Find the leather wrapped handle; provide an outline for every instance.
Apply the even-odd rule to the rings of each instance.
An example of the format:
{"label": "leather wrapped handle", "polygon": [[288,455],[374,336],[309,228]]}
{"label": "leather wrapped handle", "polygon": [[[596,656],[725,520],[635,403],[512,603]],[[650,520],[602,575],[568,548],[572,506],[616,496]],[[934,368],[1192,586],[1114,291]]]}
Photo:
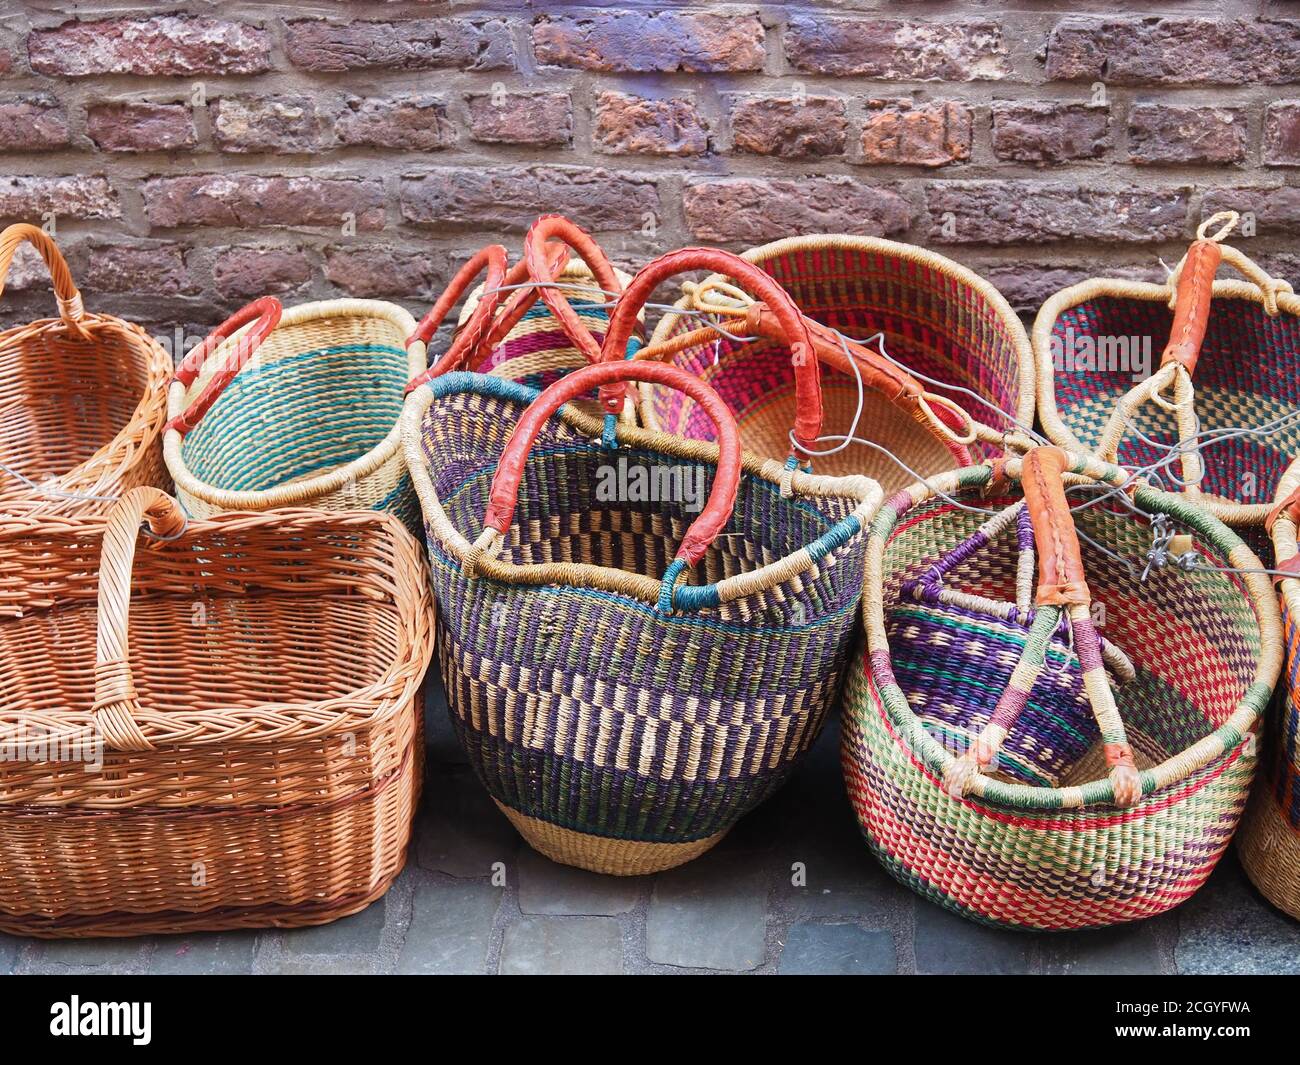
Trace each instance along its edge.
{"label": "leather wrapped handle", "polygon": [[741,448],[738,428],[730,411],[715,391],[702,380],[672,365],[621,360],[616,362],[602,362],[575,370],[546,388],[521,416],[502,455],[491,488],[483,527],[504,535],[512,523],[528,455],[544,423],[562,405],[596,387],[632,381],[643,381],[680,389],[704,408],[718,430],[719,460],[707,503],[683,536],[676,557],[694,566],[730,519],[741,476]]}
{"label": "leather wrapped handle", "polygon": [[[467,356],[464,367],[469,370],[476,370],[505,338],[537,301],[539,294],[538,287],[525,284],[532,280],[526,261],[521,258],[507,274],[503,287],[526,285],[510,292],[493,319],[486,335]],[[561,244],[552,244],[547,249],[548,276],[558,276],[569,259],[568,248]]]}
{"label": "leather wrapped handle", "polygon": [[1085,580],[1079,539],[1064,491],[1063,475],[1069,469],[1066,454],[1056,447],[1035,447],[1023,459],[1021,482],[1026,505],[1032,523],[1038,556],[1039,582],[1036,594],[1036,605],[1070,606],[1090,603],[1090,593]]}
{"label": "leather wrapped handle", "polygon": [[[777,281],[758,267],[735,255],[721,250],[695,247],[680,249],[660,256],[643,267],[630,282],[614,309],[602,351],[604,361],[623,360],[640,311],[660,283],[682,272],[702,270],[724,274],[737,282],[759,301],[766,303],[780,327],[781,338],[789,348],[795,373],[796,400],[795,439],[802,446],[812,448],[821,433],[823,417],[819,367],[815,346],[806,321],[791,297]],[[606,412],[617,414],[621,408],[621,394],[602,389],[602,404]]]}
{"label": "leather wrapped handle", "polygon": [[545,250],[547,240],[556,240],[576,252],[590,269],[597,285],[604,292],[621,294],[622,288],[614,268],[603,251],[591,235],[564,216],[552,214],[539,217],[529,228],[524,240],[524,257],[531,278],[541,286],[538,290],[540,297],[558,320],[576,348],[592,363],[600,361],[602,349],[573,308],[564,292],[552,286],[558,275],[550,269]]}
{"label": "leather wrapped handle", "polygon": [[105,519],[99,578],[94,702],[91,710],[107,745],[114,750],[136,752],[154,749],[135,718],[140,706],[129,664],[128,631],[132,571],[142,520],[146,519],[156,537],[177,538],[186,527],[185,514],[175,499],[154,487],[135,487],[114,504]]}
{"label": "leather wrapped handle", "polygon": [[484,247],[474,254],[461,268],[407,340],[407,345],[417,341],[427,344],[452,308],[459,303],[479,274],[486,272],[485,286],[487,290],[464,328],[457,333],[447,351],[428,368],[408,382],[406,389],[407,394],[430,380],[459,365],[481,342],[489,330],[492,317],[501,299],[500,287],[506,282],[507,250],[498,244]]}
{"label": "leather wrapped handle", "polygon": [[9,225],[0,235],[0,294],[2,294],[14,256],[22,243],[28,243],[35,247],[44,261],[49,272],[60,318],[66,323],[78,327],[85,314],[83,302],[66,261],[53,238],[39,227],[26,223]]}
{"label": "leather wrapped handle", "polygon": [[1205,239],[1199,239],[1190,246],[1184,266],[1177,282],[1175,310],[1169,341],[1161,357],[1161,366],[1174,361],[1184,366],[1189,374],[1193,374],[1205,336],[1211,307],[1214,278],[1222,257],[1221,247],[1217,242]]}
{"label": "leather wrapped handle", "polygon": [[266,296],[250,302],[219,325],[196,347],[187,354],[176,371],[173,379],[189,387],[198,377],[207,359],[240,328],[250,324],[249,329],[237,340],[218,371],[212,377],[192,404],[166,424],[165,430],[177,430],[183,435],[195,427],[254,353],[278,325],[282,314],[282,304],[276,297]]}

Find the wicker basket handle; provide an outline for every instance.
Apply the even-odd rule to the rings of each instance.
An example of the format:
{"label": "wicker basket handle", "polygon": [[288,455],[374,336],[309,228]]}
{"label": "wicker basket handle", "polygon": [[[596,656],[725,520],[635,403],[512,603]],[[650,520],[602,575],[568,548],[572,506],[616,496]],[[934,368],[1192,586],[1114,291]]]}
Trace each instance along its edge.
{"label": "wicker basket handle", "polygon": [[407,340],[407,346],[418,341],[427,345],[453,307],[458,304],[480,273],[486,272],[485,291],[466,325],[457,333],[447,351],[431,365],[406,385],[407,393],[447,371],[455,368],[475,350],[485,337],[496,309],[502,297],[501,288],[507,277],[507,251],[503,245],[493,244],[480,249],[461,268]]}
{"label": "wicker basket handle", "polygon": [[[642,308],[659,284],[678,273],[696,270],[706,270],[725,274],[740,283],[750,294],[770,307],[780,326],[784,343],[789,347],[795,374],[796,399],[795,442],[811,450],[820,435],[823,419],[819,364],[806,321],[789,294],[766,272],[732,253],[709,248],[684,248],[660,256],[643,267],[630,282],[614,309],[602,349],[604,361],[622,360]],[[606,412],[617,414],[621,407],[621,390],[602,391],[602,402]]]}
{"label": "wicker basket handle", "polygon": [[24,222],[8,226],[0,235],[0,294],[2,294],[14,256],[22,243],[29,243],[36,248],[48,268],[60,318],[71,326],[82,332],[81,322],[85,315],[83,302],[66,261],[53,238],[39,227]]}
{"label": "wicker basket handle", "polygon": [[190,406],[170,420],[165,427],[165,431],[176,430],[183,435],[194,428],[254,353],[277,326],[282,315],[282,304],[274,297],[268,296],[252,301],[215,328],[202,343],[187,353],[173,377],[188,388],[198,377],[207,359],[241,327],[250,326],[225,355],[223,363]]}
{"label": "wicker basket handle", "polygon": [[679,389],[689,395],[705,410],[718,430],[719,456],[711,491],[705,506],[687,530],[663,579],[671,601],[671,590],[682,570],[698,562],[729,520],[734,507],[741,474],[741,449],[738,427],[728,407],[710,386],[692,374],[670,365],[619,360],[582,367],[551,384],[524,410],[503,452],[493,481],[484,521],[484,530],[474,545],[475,551],[494,551],[512,523],[528,455],[544,423],[560,406],[597,386],[633,381],[645,381]]}
{"label": "wicker basket handle", "polygon": [[136,487],[116,502],[107,514],[102,545],[98,592],[98,613],[94,703],[91,711],[107,746],[116,751],[139,752],[154,749],[136,721],[139,704],[129,664],[128,645],[128,626],[133,564],[142,521],[146,519],[153,534],[161,538],[178,538],[186,527],[186,518],[178,502],[156,487]]}
{"label": "wicker basket handle", "polygon": [[559,321],[576,348],[593,364],[601,360],[601,347],[574,310],[564,292],[552,286],[559,272],[551,270],[545,252],[545,242],[550,239],[560,241],[578,254],[590,269],[598,287],[602,292],[621,294],[622,286],[614,269],[604,252],[590,234],[564,216],[554,214],[541,216],[530,227],[524,240],[524,258],[528,265],[530,276],[542,286],[538,290],[540,297]]}

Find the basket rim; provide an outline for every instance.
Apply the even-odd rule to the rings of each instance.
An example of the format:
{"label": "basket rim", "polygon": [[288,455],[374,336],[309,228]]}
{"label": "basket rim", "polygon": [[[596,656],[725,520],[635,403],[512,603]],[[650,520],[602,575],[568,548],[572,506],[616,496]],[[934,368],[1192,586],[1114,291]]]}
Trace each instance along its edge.
{"label": "basket rim", "polygon": [[[167,385],[174,371],[173,360],[156,338],[139,325],[113,315],[87,311],[79,323],[91,333],[97,328],[110,328],[120,332],[145,359],[145,387],[130,416],[113,437],[82,462],[50,479],[50,487],[80,494],[102,494],[116,487],[116,482],[136,457],[146,455],[160,437],[167,418]],[[85,504],[80,501],[48,496],[25,487],[2,505],[5,512],[44,513],[75,509]],[[62,318],[44,318],[0,331],[0,347],[22,340],[23,333],[39,334],[52,330],[69,331]],[[102,465],[103,471],[93,476],[88,475]]]}
{"label": "basket rim", "polygon": [[[318,702],[259,703],[231,714],[227,708],[162,713],[142,707],[136,719],[153,746],[192,748],[225,744],[255,747],[284,744],[369,726],[386,719],[418,694],[433,647],[432,600],[423,549],[394,514],[375,511],[331,511],[301,507],[280,509],[272,513],[227,511],[202,519],[189,519],[180,537],[159,545],[159,549],[181,550],[196,536],[244,536],[259,531],[274,539],[328,528],[369,529],[392,544],[397,562],[394,589],[385,601],[401,609],[404,583],[416,607],[407,619],[412,625],[405,656],[385,665],[382,675],[369,684]],[[46,516],[6,515],[0,518],[0,542],[57,536],[101,538],[109,520],[107,514]],[[36,721],[43,725],[42,740],[53,742],[78,737],[98,726],[91,709],[34,711],[0,708],[0,740]],[[214,727],[215,719],[227,717],[226,727]],[[332,709],[334,716],[323,720],[322,713]]]}
{"label": "basket rim", "polygon": [[[484,374],[457,372],[431,381],[408,395],[402,418],[402,439],[408,469],[425,518],[448,553],[463,566],[468,562],[485,578],[521,586],[568,586],[610,592],[653,605],[659,602],[662,586],[660,579],[587,563],[560,563],[519,565],[485,555],[461,534],[448,517],[438,497],[422,447],[424,417],[440,391],[505,395],[520,403],[531,402],[541,391]],[[859,523],[847,543],[864,542],[871,521],[884,497],[878,482],[859,474],[837,477],[792,471],[779,462],[742,453],[742,473],[782,489],[787,483],[793,496],[846,498],[858,501],[850,517]],[[719,590],[719,605],[777,586],[815,565],[806,544],[777,561],[709,586]],[[691,440],[619,421],[616,432],[620,443],[716,466],[720,456],[717,443]],[[605,423],[568,403],[553,415],[579,434],[598,440]],[[674,608],[674,616],[700,609],[683,606]]]}
{"label": "basket rim", "polygon": [[[1241,575],[1260,627],[1260,651],[1253,678],[1234,712],[1218,729],[1152,768],[1142,771],[1143,795],[1135,809],[1166,788],[1180,782],[1237,747],[1262,720],[1282,665],[1283,642],[1278,605],[1268,577],[1258,571]],[[954,495],[984,486],[994,477],[991,465],[978,465],[940,475],[901,490],[883,504],[872,524],[867,551],[867,587],[883,588],[884,551],[902,513],[943,493]],[[1064,789],[1005,783],[980,774],[973,778],[965,802],[980,799],[1014,809],[1037,811],[1076,809],[1114,803],[1114,786],[1107,777]],[[1169,514],[1195,530],[1227,555],[1233,567],[1262,570],[1262,563],[1236,533],[1207,510],[1170,493],[1144,486],[1137,488],[1135,497],[1144,508]],[[884,682],[872,675],[868,683],[883,703],[891,725],[899,731],[894,741],[909,749],[923,770],[932,770],[940,779],[957,758],[930,736],[894,679]],[[867,662],[879,654],[891,660],[882,594],[864,595],[862,609],[866,630]],[[1086,454],[1067,453],[1067,468],[1080,480],[1099,480],[1118,485],[1127,482],[1128,472]],[[1009,457],[1003,467],[1008,478],[1019,480],[1021,457]]]}
{"label": "basket rim", "polygon": [[[307,478],[261,490],[228,490],[201,480],[190,469],[184,458],[184,436],[175,428],[163,432],[163,458],[178,490],[221,510],[263,511],[271,508],[303,506],[373,473],[401,453],[400,419],[396,419],[384,438],[367,452],[339,467]],[[346,298],[298,304],[284,312],[272,335],[286,328],[317,320],[344,317],[387,319],[408,338],[417,327],[413,316],[401,306],[388,301]],[[171,418],[183,413],[189,389],[173,377],[168,390],[167,417]],[[426,365],[425,344],[417,340],[407,345],[407,381],[423,371]],[[255,322],[236,331],[211,354],[213,358],[240,339]],[[193,387],[198,388],[203,380],[201,375]]]}
{"label": "basket rim", "polygon": [[[1023,324],[1006,299],[993,284],[968,267],[926,248],[881,237],[831,233],[786,237],[747,249],[739,257],[751,263],[760,264],[773,257],[794,251],[838,249],[891,256],[931,268],[969,288],[990,304],[1011,340],[1017,356],[1017,395],[1015,420],[1023,425],[1033,425],[1035,404],[1035,382],[1033,353]],[[653,411],[654,384],[640,383],[640,417],[649,428],[664,431]],[[651,346],[668,339],[670,328],[678,316],[667,312],[659,318],[650,340]],[[684,310],[690,307],[690,296],[684,293],[674,304],[675,308]],[[708,280],[725,280],[725,275],[714,273]]]}
{"label": "basket rim", "polygon": [[[1054,443],[1070,452],[1086,452],[1090,450],[1066,424],[1057,403],[1055,387],[1056,376],[1051,353],[1052,330],[1062,314],[1089,300],[1104,297],[1162,302],[1171,305],[1176,290],[1167,284],[1115,278],[1101,277],[1086,279],[1066,287],[1051,295],[1040,307],[1030,333],[1036,377],[1038,415],[1047,436]],[[1263,524],[1271,508],[1271,503],[1248,504],[1219,500],[1206,496],[1197,502],[1219,520],[1231,526],[1255,526]],[[1243,299],[1262,304],[1266,301],[1265,293],[1255,284],[1235,278],[1226,278],[1213,281],[1211,299]],[[1280,311],[1300,316],[1300,295],[1280,291],[1276,296]]]}

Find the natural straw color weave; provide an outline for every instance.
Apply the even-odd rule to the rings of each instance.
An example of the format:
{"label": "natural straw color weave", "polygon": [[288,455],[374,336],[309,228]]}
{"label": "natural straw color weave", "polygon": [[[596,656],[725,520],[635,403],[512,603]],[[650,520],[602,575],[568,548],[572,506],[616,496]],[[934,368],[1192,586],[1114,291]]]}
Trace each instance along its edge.
{"label": "natural straw color weave", "polygon": [[[884,502],[870,530],[865,594],[866,652],[850,669],[844,724],[843,762],[849,793],[870,846],[893,875],[927,898],[984,923],[1050,929],[1095,927],[1147,917],[1183,902],[1202,884],[1229,843],[1254,776],[1256,731],[1279,671],[1282,649],[1277,606],[1266,576],[1212,572],[1208,564],[1257,571],[1260,561],[1226,525],[1179,496],[1139,487],[1133,499],[1144,512],[1166,514],[1193,532],[1204,569],[1154,568],[1145,582],[1084,541],[1082,559],[1094,610],[1070,608],[1076,637],[1068,643],[1055,634],[1058,608],[1039,604],[1029,614],[997,615],[988,603],[1015,603],[1024,574],[1022,546],[1010,535],[981,537],[984,515],[957,509],[941,495],[997,510],[1018,500],[1022,459],[1006,461],[1007,488],[984,494],[992,470],[979,465],[910,487]],[[1012,724],[995,771],[971,773],[970,735],[987,731],[995,710],[1019,702],[1025,726],[1037,718],[1074,749],[1065,757],[1042,741],[1017,748],[1018,725]],[[1150,528],[1127,512],[1097,505],[1074,513],[1078,531],[1124,557],[1141,561],[1150,545]],[[1107,683],[1095,638],[1081,638],[1095,616],[1106,639],[1131,656],[1136,678]],[[1086,482],[1123,483],[1123,470],[1072,454],[1065,461]],[[946,604],[906,592],[910,583],[932,584],[935,565],[961,543],[959,555],[945,564]],[[1113,703],[1100,732],[1087,707],[1105,706],[1113,686]],[[1044,660],[1037,684],[1019,662],[1024,655]],[[1115,671],[1116,660],[1103,649],[1102,660]],[[1109,761],[1112,778],[1097,775]]]}
{"label": "natural straw color weave", "polygon": [[[416,322],[404,308],[380,300],[340,299],[300,305],[285,311],[276,326],[193,429],[184,434],[170,427],[164,435],[164,453],[180,499],[190,516],[205,517],[229,510],[260,511],[289,506],[309,506],[332,510],[375,509],[395,512],[415,528],[419,515],[401,454],[398,425],[406,382],[425,368],[425,344],[409,340]],[[253,324],[239,329],[211,355],[190,387],[174,380],[168,396],[168,414],[174,419],[188,409]]]}
{"label": "natural straw color weave", "polygon": [[[1243,866],[1251,880],[1270,901],[1293,916],[1300,919],[1300,579],[1286,578],[1278,581],[1288,664],[1272,708],[1262,769],[1243,821],[1238,847]],[[1297,512],[1284,509],[1273,524],[1272,535],[1277,567],[1300,574],[1300,559],[1297,555]],[[1290,501],[1300,487],[1300,458],[1288,468],[1278,487],[1278,502]]]}
{"label": "natural straw color weave", "polygon": [[[877,238],[842,235],[810,235],[781,240],[745,251],[742,258],[761,267],[786,289],[806,316],[861,340],[883,331],[887,353],[912,370],[970,389],[1029,428],[1034,418],[1033,360],[1025,330],[1005,299],[989,283],[965,267],[919,247]],[[746,447],[760,455],[784,458],[788,453],[794,394],[789,352],[771,341],[738,345],[724,338],[679,352],[672,362],[706,378],[735,412]],[[856,435],[883,445],[922,476],[953,468],[953,457],[921,425],[877,394],[868,392]],[[712,439],[710,427],[688,399],[652,385],[643,385],[640,415],[645,425],[670,433]],[[829,474],[863,474],[880,482],[887,492],[909,483],[915,478],[877,450],[854,444],[836,455],[813,459],[814,469]],[[826,435],[847,433],[858,406],[857,383],[851,376],[826,369],[822,376]],[[697,318],[665,314],[652,334],[651,347],[700,326]],[[1001,430],[1011,427],[994,412],[957,392],[950,394],[973,418]],[[694,305],[689,293],[675,304],[684,311]]]}
{"label": "natural straw color weave", "polygon": [[382,895],[403,864],[422,773],[420,686],[431,653],[433,620],[427,570],[418,544],[392,515],[291,510],[187,522],[177,502],[156,489],[136,488],[104,518],[21,518],[0,522],[0,796],[0,930],[50,937],[319,924],[352,913]]}
{"label": "natural straw color weave", "polygon": [[[0,332],[0,465],[0,513],[91,513],[104,511],[113,499],[135,485],[167,485],[159,441],[166,416],[166,388],[173,364],[165,350],[138,326],[113,316],[87,312],[65,261],[52,238],[34,225],[16,224],[0,233],[0,292],[17,249],[26,241],[37,249],[49,269],[60,317],[39,320]],[[42,486],[34,490],[23,478]]]}
{"label": "natural straw color weave", "polygon": [[[1117,279],[1091,279],[1066,288],[1044,302],[1032,329],[1040,417],[1048,437],[1067,449],[1092,450],[1104,460],[1128,466],[1150,465],[1189,430],[1175,408],[1181,399],[1189,416],[1193,410],[1202,430],[1261,426],[1300,407],[1300,301],[1286,282],[1272,278],[1236,249],[1220,244],[1222,258],[1249,279],[1213,280],[1204,338],[1191,375],[1173,362],[1160,366],[1161,350],[1170,338],[1179,281],[1189,260],[1185,256],[1165,285]],[[1191,482],[1203,466],[1198,502],[1232,528],[1262,526],[1280,480],[1300,444],[1300,422],[1294,422],[1267,436],[1242,436],[1205,443],[1198,459],[1194,450],[1170,471],[1174,477]],[[1221,216],[1207,219],[1198,230],[1199,242],[1218,243],[1236,220],[1234,214],[1218,234],[1207,233]],[[1250,544],[1267,559],[1270,551],[1266,535],[1251,535]],[[1158,444],[1159,448],[1138,438],[1132,426]],[[1095,365],[1094,349],[1106,365]]]}

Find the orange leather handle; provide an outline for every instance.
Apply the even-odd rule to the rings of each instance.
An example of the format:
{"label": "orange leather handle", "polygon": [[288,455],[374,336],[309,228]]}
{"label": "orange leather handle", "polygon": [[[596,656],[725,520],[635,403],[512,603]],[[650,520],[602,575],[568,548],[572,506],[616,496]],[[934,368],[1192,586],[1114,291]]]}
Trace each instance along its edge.
{"label": "orange leather handle", "polygon": [[[795,438],[799,444],[811,448],[820,436],[823,418],[819,366],[815,348],[806,320],[788,293],[769,275],[758,267],[729,252],[705,248],[683,248],[660,256],[643,267],[631,281],[615,307],[603,347],[603,360],[622,360],[642,307],[662,282],[679,273],[703,269],[731,277],[758,300],[768,305],[779,326],[782,340],[790,350],[795,374],[796,399]],[[602,391],[602,402],[607,413],[617,413],[621,408],[621,395]]]}
{"label": "orange leather handle", "polygon": [[1206,331],[1211,306],[1214,277],[1221,259],[1221,249],[1218,243],[1208,240],[1196,240],[1189,249],[1187,258],[1177,284],[1174,318],[1169,341],[1162,355],[1161,365],[1172,362],[1181,363],[1190,375],[1194,372]]}
{"label": "orange leather handle", "polygon": [[196,380],[209,356],[236,331],[249,323],[254,323],[226,355],[224,363],[190,406],[167,423],[165,430],[177,429],[183,435],[194,428],[257,349],[277,326],[282,314],[282,304],[276,297],[266,296],[250,302],[214,329],[203,342],[188,353],[175,372],[174,379],[188,387]]}
{"label": "orange leather handle", "polygon": [[[464,365],[466,369],[476,370],[531,308],[539,297],[539,289],[530,285],[510,292],[500,310],[493,319],[485,338],[468,355]],[[563,244],[555,243],[548,246],[547,255],[548,277],[557,277],[569,259],[569,249]],[[526,261],[521,258],[507,274],[503,287],[510,288],[533,280]]]}
{"label": "orange leather handle", "polygon": [[614,268],[594,238],[579,226],[561,215],[543,215],[530,226],[524,240],[524,257],[531,277],[540,284],[540,297],[559,321],[576,348],[592,363],[600,361],[601,347],[574,310],[564,292],[551,286],[558,275],[551,271],[545,251],[545,242],[552,239],[560,241],[578,254],[591,270],[597,285],[604,292],[619,294],[622,288]]}
{"label": "orange leather handle", "polygon": [[1039,581],[1036,597],[1037,605],[1065,606],[1090,603],[1090,594],[1085,580],[1079,539],[1064,491],[1063,475],[1069,468],[1066,454],[1056,447],[1036,447],[1028,452],[1022,463],[1021,485],[1033,528],[1038,555]]}
{"label": "orange leather handle", "polygon": [[486,272],[485,293],[465,327],[454,338],[447,351],[427,369],[407,383],[407,394],[426,382],[459,365],[473,351],[486,335],[496,308],[501,299],[500,289],[506,279],[507,250],[501,245],[489,245],[476,252],[460,269],[432,307],[421,320],[407,342],[408,346],[417,340],[427,344],[452,308],[459,303],[479,274]]}
{"label": "orange leather handle", "polygon": [[731,518],[741,474],[741,448],[735,418],[716,392],[700,379],[674,366],[659,363],[622,361],[603,362],[579,368],[547,387],[521,415],[502,455],[491,489],[483,526],[504,534],[511,525],[529,452],[546,420],[563,404],[595,388],[641,380],[682,390],[697,402],[708,414],[718,431],[719,457],[713,484],[705,507],[687,530],[678,548],[677,557],[694,566]]}

